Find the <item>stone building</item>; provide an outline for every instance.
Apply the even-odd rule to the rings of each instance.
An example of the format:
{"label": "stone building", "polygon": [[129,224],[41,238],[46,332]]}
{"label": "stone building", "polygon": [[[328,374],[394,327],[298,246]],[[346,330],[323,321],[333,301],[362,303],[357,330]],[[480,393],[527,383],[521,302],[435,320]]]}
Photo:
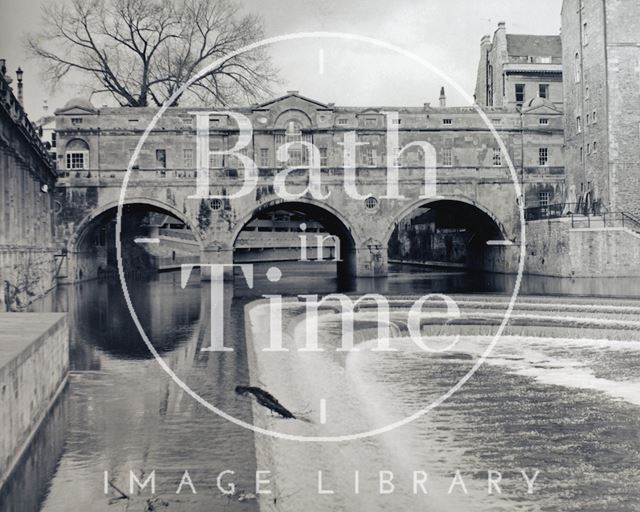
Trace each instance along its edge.
{"label": "stone building", "polygon": [[481,39],[481,54],[478,67],[475,92],[476,102],[482,107],[502,107],[510,109],[523,108],[536,97],[546,100],[558,110],[562,110],[563,98],[562,68],[563,61],[561,36],[557,35],[541,35],[507,34],[505,22],[500,22],[492,38],[487,35]]}
{"label": "stone building", "polygon": [[[557,168],[551,173],[562,174],[562,169],[563,149],[559,136],[564,127],[562,44],[560,35],[535,35],[506,33],[506,23],[500,22],[493,36],[485,35],[481,41],[475,93],[476,103],[486,111],[493,109],[506,112],[519,112],[522,131],[521,143],[525,155],[524,172],[535,164],[536,156],[539,165],[543,165],[547,154],[551,149],[546,147],[546,142],[553,140],[553,160],[556,164],[546,164]],[[525,187],[525,202],[527,208],[546,207],[551,204],[563,202],[564,197],[547,184],[540,184],[535,187]]]}
{"label": "stone building", "polygon": [[565,125],[567,176],[570,197],[597,213],[610,212],[628,212],[640,218],[640,65],[640,32],[637,27],[640,16],[640,3],[635,0],[564,0],[562,11],[563,52],[567,70],[564,82],[566,121]]}
{"label": "stone building", "polygon": [[49,151],[55,162],[57,159],[57,135],[55,131],[56,117],[49,112],[48,102],[45,100],[43,108],[45,115],[36,121],[35,124],[39,135],[42,141]]}
{"label": "stone building", "polygon": [[[241,152],[252,159],[260,170],[260,185],[251,197],[236,201],[211,201],[203,213],[202,204],[189,198],[194,192],[196,173],[196,137],[193,111],[211,109],[170,107],[151,132],[133,166],[131,181],[147,186],[129,194],[146,194],[143,203],[162,206],[165,212],[183,218],[206,238],[205,247],[215,246],[221,254],[232,250],[233,239],[226,241],[236,231],[247,214],[263,215],[255,207],[272,200],[274,175],[286,167],[307,166],[309,158],[302,147],[290,147],[287,162],[276,159],[276,150],[287,142],[313,142],[319,153],[321,170],[328,180],[337,181],[343,172],[345,134],[354,133],[358,145],[353,156],[363,192],[374,191],[364,211],[333,194],[336,202],[325,205],[344,213],[354,225],[349,234],[361,230],[363,242],[373,249],[355,248],[355,252],[385,252],[380,268],[386,273],[386,231],[392,229],[402,206],[393,201],[382,201],[387,165],[387,123],[397,123],[400,147],[423,140],[435,148],[439,180],[444,186],[443,196],[467,198],[468,205],[486,201],[485,209],[504,221],[516,237],[518,229],[516,200],[506,159],[492,133],[473,107],[434,107],[428,104],[418,107],[344,107],[307,98],[292,90],[285,95],[260,104],[231,109],[249,119],[253,128],[251,141]],[[106,204],[117,202],[119,187],[136,145],[157,110],[150,108],[96,108],[85,100],[73,100],[56,112],[59,183],[59,200],[63,206],[58,219],[60,239],[66,241],[72,252],[88,254],[69,269],[69,276],[90,276],[98,259],[86,241],[100,244],[100,236],[79,234],[98,213],[106,212]],[[546,99],[534,98],[521,110],[493,107],[484,110],[504,142],[529,206],[548,204],[564,196],[562,112]],[[227,193],[237,190],[242,172],[236,157],[211,154],[209,161],[213,187]],[[227,150],[237,142],[238,127],[228,114],[210,115],[210,150]],[[424,157],[420,148],[410,147],[400,155],[400,180],[413,194],[420,190],[416,177],[423,177]],[[376,212],[381,216],[376,230],[369,217]],[[359,271],[362,276],[374,264],[363,262]],[[397,122],[384,112],[397,112]],[[458,223],[467,211],[460,207]]]}
{"label": "stone building", "polygon": [[56,273],[53,211],[54,207],[53,191],[56,178],[54,163],[21,105],[11,89],[3,62],[0,74],[0,285],[0,310],[20,310],[55,286]]}

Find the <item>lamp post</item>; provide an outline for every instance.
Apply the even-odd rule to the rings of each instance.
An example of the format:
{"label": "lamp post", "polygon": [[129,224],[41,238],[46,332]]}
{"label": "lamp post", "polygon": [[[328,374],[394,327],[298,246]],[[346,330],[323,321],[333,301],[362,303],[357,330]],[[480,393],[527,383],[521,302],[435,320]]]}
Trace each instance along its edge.
{"label": "lamp post", "polygon": [[17,83],[17,94],[18,100],[21,105],[23,105],[23,71],[19,66],[16,71]]}

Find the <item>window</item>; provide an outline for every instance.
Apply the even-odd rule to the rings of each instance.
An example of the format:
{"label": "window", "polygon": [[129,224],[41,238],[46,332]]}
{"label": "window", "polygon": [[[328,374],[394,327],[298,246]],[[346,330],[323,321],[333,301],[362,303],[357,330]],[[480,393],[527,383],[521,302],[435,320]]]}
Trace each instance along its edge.
{"label": "window", "polygon": [[157,167],[166,168],[166,150],[164,149],[156,149],[156,165]]}
{"label": "window", "polygon": [[215,198],[210,201],[210,205],[211,209],[216,211],[222,209],[223,205],[223,204],[222,200],[218,198]]}
{"label": "window", "polygon": [[525,84],[515,84],[515,99],[517,106],[522,106],[524,102],[525,98]]}
{"label": "window", "polygon": [[366,127],[375,127],[377,124],[377,119],[375,118],[365,118],[365,123],[364,123]]}
{"label": "window", "polygon": [[374,209],[376,208],[378,204],[378,200],[374,197],[370,196],[365,199],[365,207],[368,209]]}
{"label": "window", "polygon": [[[57,135],[56,132],[52,132],[51,135],[51,146],[52,148],[56,148],[57,139]],[[594,114],[595,116],[595,111]]]}
{"label": "window", "polygon": [[285,143],[285,135],[282,133],[277,133],[279,134],[275,134],[275,143],[277,149]]}
{"label": "window", "polygon": [[452,125],[452,119],[448,118],[444,119],[442,121],[444,125]]}
{"label": "window", "polygon": [[539,207],[545,208],[549,206],[550,202],[550,192],[539,192],[538,195],[538,203]]}
{"label": "window", "polygon": [[[211,153],[210,151],[209,158],[209,167],[212,168],[219,168],[223,167],[223,155],[221,154]],[[220,149],[218,148],[213,148],[212,151],[220,151]]]}
{"label": "window", "polygon": [[323,167],[327,167],[328,161],[327,152],[327,148],[325,147],[321,147],[320,149],[319,147],[320,159],[320,166]]}
{"label": "window", "polygon": [[581,133],[582,131],[582,123],[581,116],[577,116],[576,119],[576,133]]}
{"label": "window", "polygon": [[368,166],[376,166],[376,155],[374,150],[370,146],[366,146],[362,148],[362,161],[363,165]]}
{"label": "window", "polygon": [[66,169],[88,169],[89,165],[89,146],[83,139],[73,139],[68,142],[65,148],[65,153]]}
{"label": "window", "polygon": [[290,121],[287,123],[287,127],[285,131],[285,140],[287,143],[294,142],[300,142],[302,139],[302,132],[300,123],[294,121]]}
{"label": "window", "polygon": [[579,149],[580,162],[583,163],[584,163],[584,150],[582,146]]}
{"label": "window", "polygon": [[264,168],[269,167],[269,155],[268,148],[261,148],[260,151],[260,167]]}
{"label": "window", "polygon": [[72,120],[71,121],[72,125],[78,125],[82,124],[83,120],[83,119],[78,117],[74,117],[70,119]]}
{"label": "window", "polygon": [[588,43],[588,34],[587,30],[588,26],[587,22],[584,22],[583,25],[583,45],[585,45],[585,47]]}
{"label": "window", "polygon": [[66,151],[66,165],[67,169],[86,169],[86,152],[82,151]]}
{"label": "window", "polygon": [[501,150],[498,146],[497,148],[493,148],[493,165],[496,166],[501,166],[502,164],[502,157]]}
{"label": "window", "polygon": [[590,114],[587,114],[586,119],[586,125],[589,125],[590,123]]}
{"label": "window", "polygon": [[549,84],[539,84],[539,97],[542,98],[548,99],[549,97]]}
{"label": "window", "polygon": [[548,148],[544,147],[540,147],[542,148],[539,148],[539,165],[542,166],[547,166],[548,164]]}
{"label": "window", "polygon": [[547,118],[540,118],[539,120],[539,124],[542,125],[549,125],[549,119]]}
{"label": "window", "polygon": [[593,152],[596,153],[597,151],[597,142],[594,141],[593,144]]}
{"label": "window", "polygon": [[590,90],[589,86],[585,84],[585,99],[589,99],[590,95]]}
{"label": "window", "polygon": [[581,74],[582,74],[581,70],[580,55],[579,53],[576,53],[574,57],[574,63],[575,79],[575,83],[580,83],[581,79]]}
{"label": "window", "polygon": [[597,122],[597,115],[596,111],[593,111],[592,116],[592,122],[595,123]]}
{"label": "window", "polygon": [[349,121],[345,118],[339,118],[338,121],[338,125],[346,125],[348,122]]}
{"label": "window", "polygon": [[302,159],[302,151],[301,149],[293,148],[289,147],[289,153],[288,164],[291,166],[301,166],[303,162]]}
{"label": "window", "polygon": [[587,143],[587,155],[590,155],[591,153],[591,147],[590,143]]}
{"label": "window", "polygon": [[443,148],[442,159],[442,165],[446,167],[451,167],[452,165],[452,148]]}
{"label": "window", "polygon": [[183,152],[183,164],[185,168],[192,168],[193,166],[193,149],[188,148],[190,149],[184,149]]}

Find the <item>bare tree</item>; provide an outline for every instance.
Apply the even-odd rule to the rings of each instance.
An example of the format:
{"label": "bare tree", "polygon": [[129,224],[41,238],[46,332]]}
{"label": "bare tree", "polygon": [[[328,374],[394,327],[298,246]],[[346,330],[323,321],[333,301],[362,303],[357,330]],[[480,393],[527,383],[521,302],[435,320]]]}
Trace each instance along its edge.
{"label": "bare tree", "polygon": [[[151,105],[161,105],[201,68],[261,38],[263,34],[261,20],[254,15],[242,14],[233,0],[58,0],[43,7],[44,27],[41,32],[29,35],[26,43],[30,52],[45,62],[45,75],[54,85],[75,72],[87,76],[91,93],[109,93],[120,105],[139,107]],[[226,59],[190,87],[180,100],[191,98],[223,105],[241,101],[254,101],[270,93],[270,88],[276,81],[275,72],[265,51],[259,49]]]}

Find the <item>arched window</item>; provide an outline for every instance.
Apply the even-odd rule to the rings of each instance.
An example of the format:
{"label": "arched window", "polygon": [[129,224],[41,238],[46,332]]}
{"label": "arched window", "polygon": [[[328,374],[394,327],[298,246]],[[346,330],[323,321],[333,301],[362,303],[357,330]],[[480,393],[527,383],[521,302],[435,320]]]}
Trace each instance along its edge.
{"label": "arched window", "polygon": [[575,67],[574,65],[575,71],[575,83],[580,83],[581,81],[581,76],[582,72],[581,71],[580,54],[576,52],[575,57]]}
{"label": "arched window", "polygon": [[295,144],[290,146],[288,151],[289,155],[288,164],[292,166],[303,165],[307,165],[308,159],[307,151],[302,145],[294,143],[303,142],[312,142],[311,134],[302,134],[302,126],[297,120],[291,120],[287,122],[284,137],[284,143],[293,143]]}
{"label": "arched window", "polygon": [[285,142],[300,142],[302,139],[302,132],[300,123],[292,120],[287,123],[285,134]]}
{"label": "arched window", "polygon": [[73,139],[67,143],[65,150],[66,169],[89,169],[89,146],[83,139]]}

